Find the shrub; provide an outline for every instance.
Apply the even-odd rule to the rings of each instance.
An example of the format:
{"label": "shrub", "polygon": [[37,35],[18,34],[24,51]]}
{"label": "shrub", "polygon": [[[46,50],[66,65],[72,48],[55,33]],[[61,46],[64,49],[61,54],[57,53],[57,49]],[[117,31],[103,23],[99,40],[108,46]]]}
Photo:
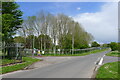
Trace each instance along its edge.
{"label": "shrub", "polygon": [[92,42],[92,47],[99,47],[101,45],[99,44],[95,41],[96,42]]}
{"label": "shrub", "polygon": [[111,50],[113,51],[118,50],[118,43],[115,42],[111,42],[110,45]]}

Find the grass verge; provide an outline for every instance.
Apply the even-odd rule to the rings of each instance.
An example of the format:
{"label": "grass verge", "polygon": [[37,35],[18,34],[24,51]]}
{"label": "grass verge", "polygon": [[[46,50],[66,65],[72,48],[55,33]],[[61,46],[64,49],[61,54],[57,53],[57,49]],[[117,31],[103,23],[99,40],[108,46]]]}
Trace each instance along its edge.
{"label": "grass verge", "polygon": [[2,74],[10,72],[19,70],[23,69],[31,64],[33,64],[33,63],[41,60],[39,59],[28,57],[23,57],[23,61],[25,62],[22,63],[9,66],[5,66],[1,68],[3,69],[0,69],[0,73],[2,73]]}
{"label": "grass verge", "polygon": [[[119,64],[120,66],[120,61],[116,61],[118,62],[107,63],[103,65],[98,69],[98,74],[97,72],[96,79],[98,80],[120,80],[120,75],[118,73],[118,67],[120,67]],[[110,78],[111,78],[112,79],[110,79]]]}
{"label": "grass verge", "polygon": [[108,50],[109,49],[102,49],[100,50],[95,50],[87,52],[75,54],[45,54],[41,56],[83,56],[91,54],[93,54],[101,52]]}
{"label": "grass verge", "polygon": [[2,59],[0,65],[0,66],[10,64],[20,62],[20,60],[7,59]]}
{"label": "grass verge", "polygon": [[105,54],[108,56],[120,57],[120,52],[116,51],[110,51],[112,52]]}

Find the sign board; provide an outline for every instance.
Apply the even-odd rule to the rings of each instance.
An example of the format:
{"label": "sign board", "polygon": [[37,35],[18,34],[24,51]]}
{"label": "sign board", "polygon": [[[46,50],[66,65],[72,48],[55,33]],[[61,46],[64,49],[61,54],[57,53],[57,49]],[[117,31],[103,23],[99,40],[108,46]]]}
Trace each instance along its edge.
{"label": "sign board", "polygon": [[60,52],[60,49],[57,50]]}
{"label": "sign board", "polygon": [[42,51],[42,54],[44,54],[44,51]]}

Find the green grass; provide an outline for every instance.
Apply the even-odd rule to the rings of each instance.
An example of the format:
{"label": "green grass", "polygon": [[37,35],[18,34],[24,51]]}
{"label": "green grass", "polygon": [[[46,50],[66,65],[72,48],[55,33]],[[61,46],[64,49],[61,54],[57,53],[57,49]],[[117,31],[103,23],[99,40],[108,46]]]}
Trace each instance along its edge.
{"label": "green grass", "polygon": [[[112,63],[108,63],[103,65],[103,66],[100,67],[98,70],[98,72],[96,76],[97,80],[111,80],[112,79],[112,80],[120,80],[120,74],[118,74],[118,67],[120,67],[120,61],[119,62],[112,62]],[[111,79],[109,79],[110,77]],[[119,66],[118,65],[119,65]],[[103,78],[103,79],[102,78]],[[108,78],[108,79],[107,79]]]}
{"label": "green grass", "polygon": [[74,54],[45,54],[41,56],[83,56],[91,54],[93,54],[101,52],[108,50],[109,49],[102,49],[100,50],[95,50],[87,52]]}
{"label": "green grass", "polygon": [[23,57],[23,60],[24,62],[20,64],[16,64],[11,66],[6,66],[2,67],[2,71],[0,68],[0,71],[2,74],[10,72],[19,70],[23,69],[31,64],[33,64],[35,62],[40,61],[40,59],[37,59],[29,57]]}
{"label": "green grass", "polygon": [[0,56],[2,56],[3,55],[1,50],[0,52]]}
{"label": "green grass", "polygon": [[116,51],[110,51],[112,52],[105,54],[108,56],[120,57],[120,52]]}
{"label": "green grass", "polygon": [[2,59],[0,65],[5,65],[13,63],[20,62],[20,60],[7,59]]}

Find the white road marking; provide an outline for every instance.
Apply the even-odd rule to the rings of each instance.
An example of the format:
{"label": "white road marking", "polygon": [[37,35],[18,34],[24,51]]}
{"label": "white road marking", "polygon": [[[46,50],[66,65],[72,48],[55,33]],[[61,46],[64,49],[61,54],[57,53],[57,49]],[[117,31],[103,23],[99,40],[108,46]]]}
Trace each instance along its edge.
{"label": "white road marking", "polygon": [[103,61],[103,58],[106,56],[104,55],[100,60],[98,64],[98,65],[102,65]]}

